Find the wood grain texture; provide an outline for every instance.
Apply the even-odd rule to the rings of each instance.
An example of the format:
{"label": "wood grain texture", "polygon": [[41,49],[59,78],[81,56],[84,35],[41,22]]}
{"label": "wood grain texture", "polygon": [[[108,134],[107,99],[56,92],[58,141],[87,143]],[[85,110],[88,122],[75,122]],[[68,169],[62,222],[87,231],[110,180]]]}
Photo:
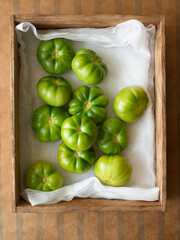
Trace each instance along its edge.
{"label": "wood grain texture", "polygon": [[28,240],[37,239],[37,221],[36,214],[33,213],[33,214],[24,213],[23,216],[23,240]]}
{"label": "wood grain texture", "polygon": [[167,172],[166,163],[166,89],[165,66],[165,21],[164,17],[163,17],[161,22],[159,23],[156,34],[155,41],[155,123],[156,129],[155,133],[156,143],[156,182],[160,189],[160,201],[162,205],[163,210],[165,210],[166,206],[166,176],[167,178],[166,170]]}
{"label": "wood grain texture", "polygon": [[[43,226],[44,236],[44,240],[55,239],[57,239],[57,213],[47,213],[43,214]],[[48,230],[51,229],[51,231]]]}
{"label": "wood grain texture", "polygon": [[64,216],[64,240],[75,239],[73,240],[78,240],[78,220],[77,213],[65,213]]}
{"label": "wood grain texture", "polygon": [[86,213],[84,216],[84,240],[93,240],[98,239],[98,217],[97,213]]}
{"label": "wood grain texture", "polygon": [[[177,125],[178,121],[177,114],[177,104],[180,104],[180,98],[177,102],[177,87],[180,81],[179,66],[177,59],[180,59],[180,53],[179,49],[180,43],[180,38],[178,38],[180,30],[178,27],[180,18],[176,18],[180,11],[179,4],[179,0],[175,1],[167,0],[154,0],[150,1],[142,0],[142,15],[165,14],[166,20],[166,55],[167,63],[166,67],[167,71],[167,92],[168,96],[167,103],[167,132],[168,140],[167,144],[168,154],[168,164],[167,168],[168,182],[167,181],[168,190],[167,209],[165,214],[158,215],[158,213],[150,212],[144,214],[145,239],[153,240],[166,238],[167,239],[178,239],[178,231],[180,234],[180,229],[178,229],[180,222],[178,218],[178,209],[180,209],[180,195],[178,198],[178,187],[180,190],[180,173],[178,169],[178,159],[179,149],[177,145]],[[0,233],[0,239],[12,240],[17,239],[16,218],[16,214],[12,214],[10,205],[11,197],[11,190],[10,173],[7,169],[11,169],[10,162],[11,157],[10,148],[10,116],[9,81],[10,51],[7,51],[9,44],[10,35],[9,26],[9,19],[10,15],[18,13],[12,11],[14,2],[21,4],[14,9],[24,14],[33,13],[40,14],[40,0],[31,0],[25,2],[22,0],[15,1],[9,0],[0,0],[0,30],[4,33],[0,35],[1,41],[0,49],[1,53],[0,58],[1,73],[0,90],[0,95],[1,111],[0,115],[1,133],[1,156],[2,182],[3,186],[2,191],[2,216],[2,221],[3,229]],[[84,213],[84,238],[87,240],[91,239],[96,240],[98,235],[97,213]],[[41,226],[36,225],[36,214],[23,213],[23,239],[27,239],[28,234],[31,232],[33,239],[43,239],[35,237],[41,230]],[[117,14],[121,13],[126,14],[135,14],[136,0],[126,0],[115,0],[116,5],[115,10]],[[60,14],[74,14],[74,0],[60,0]],[[128,239],[127,233],[124,236],[124,231],[127,227],[126,223],[131,220],[124,218],[124,213],[119,213],[120,217],[119,239]],[[103,0],[95,0],[95,14],[105,14],[102,10],[102,4]],[[91,8],[84,4],[84,8],[87,14],[91,14]],[[130,224],[133,227],[128,231],[137,232],[138,226]],[[74,239],[73,234],[74,229],[71,235],[68,240]],[[64,230],[64,219],[60,223]],[[54,1],[52,0],[50,3],[54,9]],[[71,223],[71,219],[65,218],[65,224],[67,220]],[[113,234],[110,238],[113,240]],[[59,216],[63,217],[64,213]],[[65,238],[58,238],[61,240]],[[34,4],[34,13],[33,11]],[[81,9],[82,12],[82,4]]]}
{"label": "wood grain texture", "polygon": [[145,235],[145,239],[148,240],[158,240],[158,223],[157,225],[158,219],[158,213],[156,212],[148,212],[150,213],[145,213],[144,218],[144,223]]}
{"label": "wood grain texture", "polygon": [[71,15],[75,13],[74,5],[74,1],[76,0],[68,0],[70,1],[65,0],[61,0],[61,14],[65,15],[66,14]]}
{"label": "wood grain texture", "polygon": [[104,214],[104,240],[108,240],[112,238],[110,237],[113,236],[113,240],[118,240],[118,214],[117,212],[113,213],[115,212],[108,212]]}
{"label": "wood grain texture", "polygon": [[[124,216],[124,239],[129,240],[137,240],[138,238],[138,214],[135,212],[131,212],[133,213],[125,213]],[[133,228],[133,232],[132,230]]]}

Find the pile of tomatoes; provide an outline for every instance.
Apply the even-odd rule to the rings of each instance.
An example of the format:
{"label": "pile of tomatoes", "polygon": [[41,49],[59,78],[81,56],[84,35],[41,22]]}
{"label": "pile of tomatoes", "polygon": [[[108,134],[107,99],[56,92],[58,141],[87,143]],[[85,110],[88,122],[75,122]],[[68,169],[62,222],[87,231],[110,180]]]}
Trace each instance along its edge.
{"label": "pile of tomatoes", "polygon": [[[48,73],[53,75],[42,77],[37,84],[37,90],[38,96],[47,104],[40,107],[34,111],[32,121],[32,128],[39,141],[46,142],[51,142],[58,141],[62,138],[63,142],[59,145],[57,155],[60,166],[64,169],[73,173],[82,174],[88,171],[94,163],[94,173],[102,183],[110,186],[119,187],[128,183],[130,179],[132,171],[132,167],[120,153],[128,144],[128,138],[127,123],[131,123],[139,119],[147,108],[148,100],[146,92],[140,86],[132,86],[124,88],[115,98],[114,103],[114,111],[119,118],[112,118],[106,119],[107,115],[106,107],[108,104],[108,98],[99,87],[95,86],[90,87],[86,85],[97,85],[101,83],[108,73],[108,69],[106,65],[102,60],[94,51],[87,49],[81,49],[75,53],[72,43],[64,37],[40,42],[37,51],[37,58],[43,69]],[[44,191],[50,191],[60,188],[63,184],[63,177],[50,162],[44,161],[39,161],[30,166],[26,175],[26,184],[28,188]],[[69,82],[60,76],[55,77],[55,75],[60,75],[69,70],[71,68],[80,81],[85,84],[76,89],[72,93],[72,88]],[[98,159],[96,159],[96,153],[92,146],[97,141],[100,149],[104,154]],[[63,108],[64,104],[68,104],[68,109]]]}

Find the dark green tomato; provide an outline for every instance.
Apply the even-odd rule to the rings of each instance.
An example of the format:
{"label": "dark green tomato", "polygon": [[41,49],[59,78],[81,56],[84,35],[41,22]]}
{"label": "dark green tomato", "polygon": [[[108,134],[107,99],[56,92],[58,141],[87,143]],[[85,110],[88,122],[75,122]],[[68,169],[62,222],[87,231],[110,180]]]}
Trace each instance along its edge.
{"label": "dark green tomato", "polygon": [[82,86],[78,88],[73,92],[73,98],[69,103],[69,108],[68,110],[71,115],[78,115],[83,116],[85,115],[90,117],[94,120],[97,125],[101,123],[105,118],[107,114],[105,107],[107,106],[108,102],[108,98],[104,95],[99,87],[94,87],[90,88],[86,86]]}
{"label": "dark green tomato", "polygon": [[143,88],[135,86],[133,87],[127,87],[120,91],[116,97],[114,101],[114,110],[118,117],[122,119],[124,121],[130,123],[135,121],[139,119],[143,114],[147,107],[148,101],[149,101],[146,93]]}
{"label": "dark green tomato", "polygon": [[125,123],[121,120],[116,118],[110,118],[112,119],[107,119],[102,125],[99,130],[98,135],[98,145],[101,150],[102,151],[107,154],[117,154],[123,150],[127,146],[128,142],[128,138],[127,127]]}
{"label": "dark green tomato", "polygon": [[64,142],[70,149],[77,151],[83,151],[88,149],[93,145],[96,140],[97,134],[97,127],[94,121],[90,118],[86,116],[80,116],[74,115],[74,116],[67,118],[63,123],[61,130],[61,135]]}
{"label": "dark green tomato", "polygon": [[73,58],[75,54],[73,47],[70,41],[66,39],[62,38],[57,38],[52,40],[42,41],[39,45],[37,51],[37,56],[38,60],[43,68],[47,73],[54,74],[61,74],[65,72],[71,68],[71,63]]}
{"label": "dark green tomato", "polygon": [[105,155],[103,155],[95,162],[94,167],[94,172],[97,177],[103,184],[115,187],[120,187],[126,185],[130,180],[132,172],[132,168],[131,166],[122,155],[115,155],[111,156]]}
{"label": "dark green tomato", "polygon": [[79,49],[81,50],[77,51],[75,57],[74,56],[71,66],[72,64],[72,69],[78,78],[84,83],[88,85],[96,85],[101,83],[104,79],[107,74],[108,70],[106,64],[102,62],[101,58],[99,56],[98,57],[94,51],[86,49]]}
{"label": "dark green tomato", "polygon": [[33,115],[32,124],[32,128],[36,135],[39,140],[39,141],[46,142],[52,142],[57,141],[61,139],[61,127],[65,119],[69,117],[69,115],[67,112],[67,111],[60,107],[54,107],[47,105],[43,105],[34,111]]}
{"label": "dark green tomato", "polygon": [[26,175],[26,186],[31,189],[42,191],[50,191],[58,189],[62,187],[63,183],[63,177],[60,172],[57,171],[54,165],[46,161],[37,161],[28,168]]}
{"label": "dark green tomato", "polygon": [[95,161],[96,160],[96,156],[95,152],[92,147],[90,149],[82,151],[77,151],[71,150],[67,145],[66,147],[65,143],[63,143],[59,146],[58,151],[58,160],[61,167],[66,170],[73,173],[81,174],[86,172],[90,169],[92,165]]}
{"label": "dark green tomato", "polygon": [[72,89],[71,85],[63,78],[61,77],[47,76],[40,79],[37,86],[37,91],[39,96],[43,101],[52,106],[62,106],[68,102],[70,100]]}

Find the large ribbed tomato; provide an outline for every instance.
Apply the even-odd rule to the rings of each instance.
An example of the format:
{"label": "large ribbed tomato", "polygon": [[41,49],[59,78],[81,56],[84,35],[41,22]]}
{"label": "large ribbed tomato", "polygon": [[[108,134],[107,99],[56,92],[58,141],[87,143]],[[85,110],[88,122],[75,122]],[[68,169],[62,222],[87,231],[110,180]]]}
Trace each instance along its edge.
{"label": "large ribbed tomato", "polygon": [[78,151],[83,151],[88,149],[93,145],[96,140],[97,134],[97,127],[95,123],[92,119],[87,116],[79,116],[75,115],[73,116],[68,118],[63,122],[61,130],[61,135],[64,142],[70,149]]}
{"label": "large ribbed tomato", "polygon": [[100,88],[95,86],[91,88],[90,87],[84,85],[74,90],[73,94],[73,98],[69,103],[69,108],[68,110],[71,115],[77,115],[81,116],[85,115],[90,117],[94,120],[97,125],[101,123],[105,118],[107,114],[105,107],[106,107],[108,103],[108,99],[106,95],[104,95]]}
{"label": "large ribbed tomato", "polygon": [[41,41],[38,47],[37,52],[37,56],[38,60],[43,68],[47,73],[54,74],[61,74],[65,72],[71,68],[71,63],[73,58],[75,54],[73,47],[70,41],[66,39],[62,38],[56,38],[54,39],[45,41]]}
{"label": "large ribbed tomato", "polygon": [[26,175],[26,186],[31,189],[42,191],[50,191],[55,190],[63,186],[63,177],[60,172],[57,171],[54,165],[49,162],[45,161],[37,161],[28,168]]}
{"label": "large ribbed tomato", "polygon": [[81,50],[77,51],[75,56],[72,61],[72,69],[78,78],[84,83],[88,85],[95,85],[99,84],[103,81],[107,74],[108,70],[106,64],[102,62],[101,58],[99,56],[98,57],[94,51],[87,49],[79,49]]}
{"label": "large ribbed tomato", "polygon": [[92,147],[90,149],[82,151],[78,151],[72,150],[67,146],[66,146],[64,142],[63,143],[59,145],[58,152],[58,160],[61,167],[66,170],[73,173],[81,174],[86,172],[90,169],[92,165],[95,161],[96,160],[96,156],[95,152]]}

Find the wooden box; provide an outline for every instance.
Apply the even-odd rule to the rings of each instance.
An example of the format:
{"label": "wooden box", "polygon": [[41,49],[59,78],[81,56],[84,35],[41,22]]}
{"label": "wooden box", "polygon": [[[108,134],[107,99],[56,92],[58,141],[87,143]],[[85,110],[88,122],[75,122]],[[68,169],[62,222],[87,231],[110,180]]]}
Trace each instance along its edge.
{"label": "wooden box", "polygon": [[[138,16],[108,15],[82,16],[36,15],[19,15],[11,17],[11,27],[12,31],[11,38],[11,114],[12,137],[11,135],[12,153],[12,206],[13,212],[51,212],[90,211],[165,211],[166,205],[166,98],[165,65],[165,20],[163,16]],[[20,65],[18,46],[15,33],[15,26],[21,22],[30,22],[35,25],[38,29],[63,28],[89,27],[102,28],[113,26],[131,19],[136,19],[140,21],[145,25],[154,24],[157,30],[155,42],[155,77],[154,81],[155,85],[155,140],[156,152],[155,156],[156,164],[156,186],[160,187],[159,201],[152,202],[140,201],[115,200],[97,199],[84,199],[76,198],[69,202],[62,202],[51,205],[35,206],[33,207],[27,202],[20,197],[20,182],[19,143],[18,104],[19,72]]]}

